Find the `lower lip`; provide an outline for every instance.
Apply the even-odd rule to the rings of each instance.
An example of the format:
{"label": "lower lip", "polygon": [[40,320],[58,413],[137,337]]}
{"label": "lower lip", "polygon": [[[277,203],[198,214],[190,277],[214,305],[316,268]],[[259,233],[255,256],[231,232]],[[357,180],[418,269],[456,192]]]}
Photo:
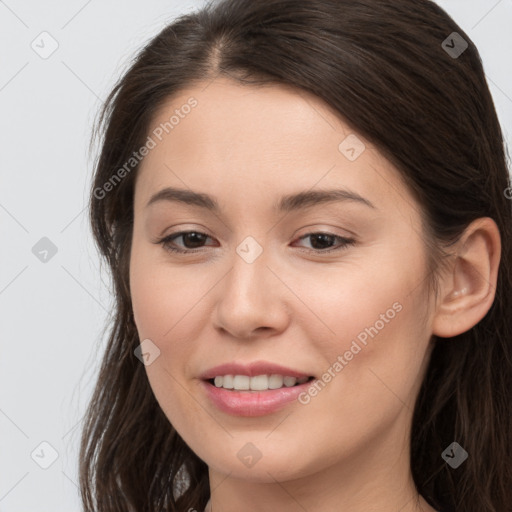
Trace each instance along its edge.
{"label": "lower lip", "polygon": [[203,386],[208,396],[217,408],[226,413],[236,416],[243,416],[252,417],[270,414],[279,410],[291,402],[297,401],[297,397],[309,387],[311,383],[310,381],[295,386],[263,391],[241,391],[229,390],[217,387],[206,381],[202,381]]}

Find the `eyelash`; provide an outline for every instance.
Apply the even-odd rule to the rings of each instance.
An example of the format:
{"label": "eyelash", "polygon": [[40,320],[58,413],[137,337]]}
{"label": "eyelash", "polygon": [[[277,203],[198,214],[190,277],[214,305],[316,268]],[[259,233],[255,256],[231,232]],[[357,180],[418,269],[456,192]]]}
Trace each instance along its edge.
{"label": "eyelash", "polygon": [[[155,242],[157,244],[161,244],[167,252],[187,254],[200,252],[203,248],[189,249],[179,249],[171,245],[173,240],[182,236],[193,233],[211,238],[207,234],[197,231],[183,231],[169,235]],[[311,232],[300,237],[299,240],[302,240],[311,236],[318,235],[326,235],[339,240],[340,244],[338,248],[324,250],[320,249],[307,249],[307,252],[312,252],[318,254],[324,254],[343,250],[350,246],[355,244],[356,240],[352,238],[348,238],[326,232]]]}

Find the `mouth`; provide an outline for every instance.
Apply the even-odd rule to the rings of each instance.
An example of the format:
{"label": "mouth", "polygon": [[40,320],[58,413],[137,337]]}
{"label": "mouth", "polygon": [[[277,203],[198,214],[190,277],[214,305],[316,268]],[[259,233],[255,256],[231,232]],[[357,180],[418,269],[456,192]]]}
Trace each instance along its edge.
{"label": "mouth", "polygon": [[275,413],[285,407],[292,407],[294,403],[299,404],[299,397],[305,393],[315,378],[304,371],[297,368],[286,367],[270,361],[254,361],[247,363],[233,361],[218,365],[207,370],[199,376],[206,399],[219,411],[234,416],[262,416]]}
{"label": "mouth", "polygon": [[298,406],[301,394],[306,393],[311,381],[316,377],[308,376],[295,377],[275,374],[266,374],[253,376],[228,374],[202,380],[203,390],[210,403],[218,410],[231,416],[254,417],[270,415],[286,407]]}

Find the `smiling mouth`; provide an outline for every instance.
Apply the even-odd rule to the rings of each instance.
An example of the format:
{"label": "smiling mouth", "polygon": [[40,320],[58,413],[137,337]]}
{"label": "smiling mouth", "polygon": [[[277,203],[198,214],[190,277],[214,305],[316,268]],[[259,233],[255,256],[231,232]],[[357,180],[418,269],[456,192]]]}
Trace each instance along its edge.
{"label": "smiling mouth", "polygon": [[314,376],[299,378],[275,374],[267,375],[269,374],[250,377],[246,375],[224,375],[206,380],[213,386],[227,390],[234,391],[258,392],[299,386],[313,380]]}

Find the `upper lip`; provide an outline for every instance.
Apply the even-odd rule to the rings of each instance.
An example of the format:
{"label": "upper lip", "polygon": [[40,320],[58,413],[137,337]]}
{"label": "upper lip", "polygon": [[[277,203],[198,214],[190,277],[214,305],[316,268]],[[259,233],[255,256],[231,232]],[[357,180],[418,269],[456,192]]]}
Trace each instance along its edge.
{"label": "upper lip", "polygon": [[234,375],[245,375],[247,376],[270,375],[274,374],[299,378],[312,376],[311,375],[273,363],[264,361],[257,361],[246,364],[238,363],[225,363],[211,368],[201,374],[200,379],[207,380],[217,377],[215,376]]}

